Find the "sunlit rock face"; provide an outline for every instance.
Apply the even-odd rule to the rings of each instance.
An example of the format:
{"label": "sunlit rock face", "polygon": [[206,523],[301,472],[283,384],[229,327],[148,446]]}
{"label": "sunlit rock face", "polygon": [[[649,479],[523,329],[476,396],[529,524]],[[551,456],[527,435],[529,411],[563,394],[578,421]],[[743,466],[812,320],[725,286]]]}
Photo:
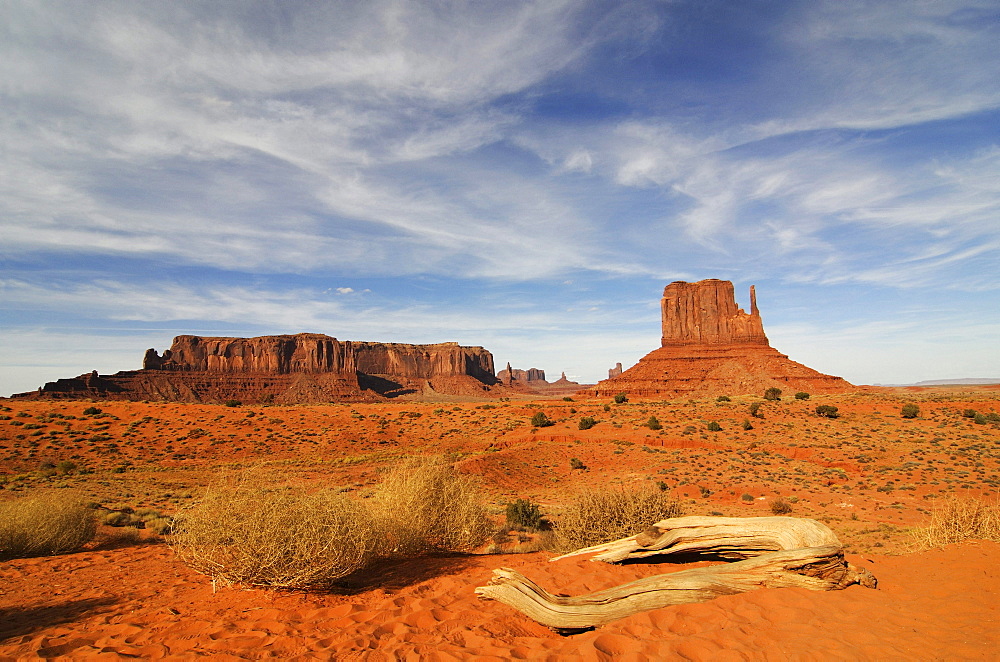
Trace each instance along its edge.
{"label": "sunlit rock face", "polygon": [[582,393],[604,397],[622,393],[642,397],[666,397],[750,394],[762,394],[767,388],[776,387],[788,392],[803,391],[814,393],[844,392],[854,387],[842,378],[824,374],[791,360],[769,345],[757,305],[755,287],[750,288],[750,313],[736,305],[733,284],[729,281],[709,279],[693,283],[679,281],[666,285],[661,302],[662,328],[661,347],[649,353],[634,366],[625,371],[609,370],[609,378]]}
{"label": "sunlit rock face", "polygon": [[94,373],[48,383],[37,391],[19,396],[64,398],[85,397],[116,399],[209,402],[236,400],[247,403],[307,403],[374,400],[404,395],[442,394],[451,395],[484,395],[497,385],[491,353],[481,347],[465,347],[451,342],[424,345],[345,341],[321,334],[300,334],[249,338],[178,336],[161,356],[155,349],[146,350],[141,370],[105,375]]}

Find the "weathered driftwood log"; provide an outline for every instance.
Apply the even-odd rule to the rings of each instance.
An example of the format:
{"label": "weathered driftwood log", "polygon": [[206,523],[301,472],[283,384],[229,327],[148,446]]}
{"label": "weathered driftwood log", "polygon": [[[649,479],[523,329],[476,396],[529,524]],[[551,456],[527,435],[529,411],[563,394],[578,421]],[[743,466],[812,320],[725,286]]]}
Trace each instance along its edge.
{"label": "weathered driftwood log", "polygon": [[834,533],[825,525],[813,519],[786,517],[759,517],[739,518],[700,516],[688,516],[661,520],[642,533],[615,541],[585,548],[551,559],[553,561],[573,556],[593,554],[592,561],[616,562],[656,555],[699,554],[737,560],[754,557],[769,552],[841,544]]}
{"label": "weathered driftwood log", "polygon": [[685,517],[659,521],[647,536],[641,535],[577,551],[567,556],[591,552],[601,552],[591,560],[620,560],[657,554],[706,553],[717,557],[745,559],[736,562],[654,576],[584,596],[570,597],[554,596],[511,569],[495,569],[491,583],[475,590],[480,597],[503,602],[542,624],[565,634],[585,630],[634,614],[667,606],[706,601],[716,597],[764,588],[800,587],[815,590],[836,590],[855,584],[875,588],[877,582],[869,572],[846,562],[840,542],[826,526],[818,522],[785,517],[759,518]]}
{"label": "weathered driftwood log", "polygon": [[479,597],[500,601],[542,624],[562,633],[569,633],[587,630],[630,615],[667,606],[706,601],[721,596],[765,588],[799,587],[817,590],[841,589],[856,583],[874,588],[874,578],[865,570],[856,568],[844,560],[840,544],[768,553],[747,560],[653,576],[584,596],[566,597],[553,595],[511,569],[496,569],[489,585],[476,588]]}

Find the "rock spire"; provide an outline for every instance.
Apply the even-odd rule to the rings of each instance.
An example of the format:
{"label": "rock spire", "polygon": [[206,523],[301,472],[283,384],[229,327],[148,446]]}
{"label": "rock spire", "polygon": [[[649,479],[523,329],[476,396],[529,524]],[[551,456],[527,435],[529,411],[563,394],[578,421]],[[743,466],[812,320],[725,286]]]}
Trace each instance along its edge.
{"label": "rock spire", "polygon": [[736,305],[733,284],[729,281],[709,279],[693,283],[678,281],[665,286],[661,300],[661,346],[644,357],[634,366],[622,372],[619,366],[609,371],[609,378],[582,392],[587,395],[610,396],[620,393],[642,397],[666,397],[753,394],[762,394],[768,387],[777,387],[788,392],[805,391],[815,393],[844,392],[853,386],[841,378],[824,374],[791,360],[770,346],[765,334],[754,287],[750,287],[750,313]]}

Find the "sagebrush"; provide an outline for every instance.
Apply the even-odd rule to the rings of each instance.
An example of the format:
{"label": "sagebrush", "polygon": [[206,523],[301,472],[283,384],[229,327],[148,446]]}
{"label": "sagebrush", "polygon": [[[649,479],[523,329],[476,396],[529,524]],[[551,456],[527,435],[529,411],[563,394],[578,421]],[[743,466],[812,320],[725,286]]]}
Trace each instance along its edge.
{"label": "sagebrush", "polygon": [[991,502],[969,497],[956,497],[939,500],[933,509],[929,526],[916,529],[913,533],[916,545],[920,550],[973,539],[990,540],[1000,542],[1000,504],[995,500]]}
{"label": "sagebrush", "polygon": [[259,478],[259,472],[249,472],[238,476],[223,479],[210,486],[202,498],[174,519],[171,545],[179,557],[190,566],[220,582],[286,588],[305,588],[326,585],[363,567],[375,557],[379,532],[366,509],[340,493],[327,489],[312,491],[299,487],[268,487]]}
{"label": "sagebrush", "polygon": [[182,560],[215,581],[282,588],[323,588],[382,557],[403,557],[430,551],[469,551],[483,544],[494,530],[473,481],[442,462],[409,462],[388,473],[367,501],[354,500],[336,490],[286,486],[269,486],[264,466],[215,481],[202,498],[173,519],[171,545]]}
{"label": "sagebrush", "polygon": [[76,551],[92,540],[96,531],[96,522],[92,511],[76,495],[57,493],[48,493],[0,503],[0,558],[6,559],[50,555]]}
{"label": "sagebrush", "polygon": [[389,553],[407,555],[431,550],[469,552],[486,542],[493,532],[494,525],[485,508],[480,490],[472,477],[457,472],[452,466],[436,460],[420,460],[408,463],[389,472],[378,486],[371,499],[372,514],[380,523],[389,546]]}
{"label": "sagebrush", "polygon": [[667,493],[651,486],[636,489],[614,488],[589,489],[579,492],[561,515],[555,527],[557,549],[568,551],[611,541],[630,536],[645,530],[658,521],[683,514],[679,503]]}

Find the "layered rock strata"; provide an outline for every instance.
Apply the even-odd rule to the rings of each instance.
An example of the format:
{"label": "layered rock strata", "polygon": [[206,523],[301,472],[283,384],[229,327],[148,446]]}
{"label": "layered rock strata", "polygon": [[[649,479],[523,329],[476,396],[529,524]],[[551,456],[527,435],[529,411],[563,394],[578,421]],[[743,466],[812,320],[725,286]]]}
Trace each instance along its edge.
{"label": "layered rock strata", "polygon": [[732,282],[713,279],[692,283],[677,281],[666,286],[661,301],[662,328],[661,347],[649,353],[634,366],[599,383],[583,393],[604,397],[623,392],[636,397],[692,397],[727,394],[762,394],[768,387],[776,387],[788,392],[804,391],[814,393],[844,392],[853,388],[847,380],[821,373],[792,360],[769,345],[757,305],[755,288],[750,288],[750,313],[737,306]]}
{"label": "layered rock strata", "polygon": [[343,341],[321,334],[303,334],[246,338],[178,336],[161,356],[154,348],[146,351],[141,370],[105,375],[94,373],[48,383],[36,391],[14,397],[82,397],[111,399],[184,401],[188,402],[238,400],[247,403],[305,403],[376,400],[403,395],[486,395],[499,383],[494,374],[492,353],[481,347],[465,347],[452,342],[424,345]]}

